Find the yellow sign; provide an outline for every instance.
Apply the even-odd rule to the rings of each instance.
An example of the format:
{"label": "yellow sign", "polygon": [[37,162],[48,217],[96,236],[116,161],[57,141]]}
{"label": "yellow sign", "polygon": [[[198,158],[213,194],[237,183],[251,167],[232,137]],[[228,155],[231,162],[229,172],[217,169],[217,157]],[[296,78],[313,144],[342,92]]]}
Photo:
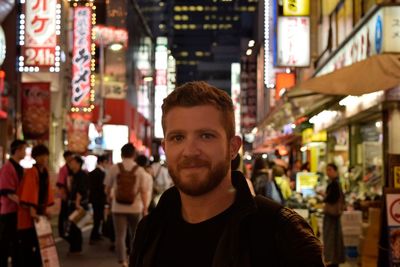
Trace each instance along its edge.
{"label": "yellow sign", "polygon": [[318,175],[314,173],[310,172],[298,172],[296,176],[296,191],[304,194],[306,192],[314,191],[314,189],[318,183]]}
{"label": "yellow sign", "polygon": [[310,15],[310,1],[308,0],[284,0],[283,3],[283,12],[284,16],[306,16]]}
{"label": "yellow sign", "polygon": [[327,132],[324,130],[317,133],[314,133],[314,132],[313,128],[306,128],[302,133],[302,142],[303,144],[307,144],[313,142],[326,142],[327,140]]}
{"label": "yellow sign", "polygon": [[395,166],[393,172],[394,170],[394,187],[396,188],[400,188],[400,166]]}

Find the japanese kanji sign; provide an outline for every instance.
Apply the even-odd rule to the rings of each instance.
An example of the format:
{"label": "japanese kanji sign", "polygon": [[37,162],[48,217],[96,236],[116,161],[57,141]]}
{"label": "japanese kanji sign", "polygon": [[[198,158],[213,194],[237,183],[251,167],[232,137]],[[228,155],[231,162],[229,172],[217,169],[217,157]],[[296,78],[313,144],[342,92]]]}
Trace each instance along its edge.
{"label": "japanese kanji sign", "polygon": [[57,10],[59,7],[56,0],[33,0],[31,1],[26,1],[23,9],[26,15],[21,14],[21,22],[25,22],[25,27],[21,28],[25,33],[24,37],[20,37],[20,40],[24,40],[24,45],[22,45],[22,56],[24,57],[23,66],[28,67],[54,67],[56,63],[57,43],[57,35],[59,35],[60,25],[59,26],[60,15]]}
{"label": "japanese kanji sign", "polygon": [[91,38],[92,22],[91,24],[92,10],[90,7],[80,6],[74,8],[74,18],[73,45],[72,68],[72,97],[71,102],[73,107],[83,108],[90,106],[91,80],[91,62],[92,58],[91,51],[92,40]]}
{"label": "japanese kanji sign", "polygon": [[256,57],[252,56],[243,56],[241,59],[240,89],[241,90],[240,94],[241,112],[241,116],[240,120],[241,122],[241,128],[244,133],[248,133],[256,126],[257,120],[257,89],[256,85],[257,79],[257,72]]}
{"label": "japanese kanji sign", "polygon": [[292,67],[305,67],[309,66],[310,62],[310,21],[309,17],[278,17],[277,42],[277,53],[276,64],[277,66]]}

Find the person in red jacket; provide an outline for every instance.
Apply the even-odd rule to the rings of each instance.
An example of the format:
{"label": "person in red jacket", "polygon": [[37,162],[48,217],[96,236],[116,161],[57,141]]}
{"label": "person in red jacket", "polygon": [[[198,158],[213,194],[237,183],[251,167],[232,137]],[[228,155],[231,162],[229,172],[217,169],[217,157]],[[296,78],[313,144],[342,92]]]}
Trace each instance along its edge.
{"label": "person in red jacket", "polygon": [[39,246],[34,225],[34,221],[39,219],[39,216],[48,216],[48,207],[54,204],[53,192],[51,188],[48,170],[47,168],[48,164],[49,150],[45,145],[40,144],[33,147],[32,152],[32,157],[36,162],[32,168],[26,170],[18,191],[20,206],[18,210],[18,226],[19,248],[18,266],[40,267],[42,265]]}
{"label": "person in red jacket", "polygon": [[12,267],[16,266],[17,251],[16,247],[17,241],[17,212],[19,200],[17,194],[18,187],[23,176],[23,168],[19,163],[25,156],[25,152],[27,145],[25,141],[21,140],[14,140],[11,144],[10,148],[11,156],[10,158],[3,166],[0,173],[0,266],[8,266],[8,258],[11,257],[12,261]]}

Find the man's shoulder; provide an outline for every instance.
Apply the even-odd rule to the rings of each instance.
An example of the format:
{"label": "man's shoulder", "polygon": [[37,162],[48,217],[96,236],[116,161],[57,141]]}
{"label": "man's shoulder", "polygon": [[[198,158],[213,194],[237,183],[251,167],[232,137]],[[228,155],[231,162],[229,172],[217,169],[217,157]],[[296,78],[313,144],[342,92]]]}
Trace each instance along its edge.
{"label": "man's shoulder", "polygon": [[11,159],[10,159],[6,161],[2,167],[0,171],[3,172],[5,170],[11,171],[16,169],[15,168],[13,162],[12,163]]}
{"label": "man's shoulder", "polygon": [[[305,219],[294,211],[275,202],[267,198],[258,196],[254,198],[257,206],[257,210],[253,215],[248,226],[251,233],[251,240],[258,245],[268,247],[275,251],[279,255],[287,255],[288,259],[281,259],[287,263],[282,266],[323,266],[321,256],[322,250],[321,245],[318,239],[314,234],[310,226]],[[292,265],[296,262],[301,263],[300,265]]]}
{"label": "man's shoulder", "polygon": [[280,204],[268,198],[260,196],[254,197],[257,207],[256,217],[266,220],[270,223],[273,223],[276,229],[288,227],[300,227],[305,224],[308,225],[308,223],[297,213],[291,209],[283,206]]}
{"label": "man's shoulder", "polygon": [[139,179],[152,179],[152,177],[143,167],[136,165],[137,166],[136,175]]}

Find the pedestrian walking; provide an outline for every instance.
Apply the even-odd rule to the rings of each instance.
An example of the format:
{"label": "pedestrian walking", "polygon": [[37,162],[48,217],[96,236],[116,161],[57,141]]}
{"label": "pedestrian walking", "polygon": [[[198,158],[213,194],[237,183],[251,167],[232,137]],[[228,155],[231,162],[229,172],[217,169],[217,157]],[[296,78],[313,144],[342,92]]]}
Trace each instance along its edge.
{"label": "pedestrian walking", "polygon": [[18,210],[18,237],[19,241],[18,250],[18,267],[38,267],[42,266],[42,263],[38,239],[33,221],[38,221],[40,216],[49,216],[48,207],[54,204],[54,199],[49,177],[48,168],[49,149],[44,145],[40,144],[33,147],[31,155],[35,162],[32,168],[25,170],[25,172],[18,191],[20,206]]}
{"label": "pedestrian walking", "polygon": [[102,223],[104,219],[104,211],[106,203],[106,196],[104,182],[105,177],[106,173],[106,167],[108,163],[108,159],[106,155],[101,155],[97,157],[97,165],[95,169],[89,173],[88,177],[89,185],[89,202],[91,203],[93,210],[93,227],[90,236],[89,244],[93,244],[97,241],[101,239],[101,235],[100,230]]}
{"label": "pedestrian walking", "polygon": [[66,233],[65,232],[67,228],[68,222],[68,195],[67,184],[68,176],[72,175],[71,171],[69,170],[68,163],[73,157],[73,153],[67,149],[63,154],[63,156],[65,163],[59,170],[58,176],[56,184],[60,198],[60,209],[58,217],[58,233],[60,237],[65,238]]}
{"label": "pedestrian walking", "polygon": [[119,263],[124,267],[128,266],[127,250],[125,242],[127,234],[134,235],[138,223],[142,216],[147,214],[151,197],[152,183],[152,178],[147,172],[134,161],[135,155],[135,147],[130,143],[126,143],[121,149],[122,162],[112,166],[107,174],[105,182],[107,195],[111,201],[111,211],[113,216],[113,220],[115,232],[115,239],[116,249],[118,256]]}
{"label": "pedestrian walking", "polygon": [[252,196],[242,173],[238,171],[231,171],[231,162],[236,156],[241,145],[241,138],[235,135],[235,126],[233,104],[227,93],[204,82],[191,82],[178,87],[165,98],[162,107],[162,124],[165,138],[162,143],[167,159],[169,172],[174,182],[175,186],[165,191],[155,209],[139,223],[130,259],[130,267],[153,266],[189,266],[193,267],[220,266],[306,266],[323,267],[321,244],[306,221],[295,212],[261,196]]}
{"label": "pedestrian walking", "polygon": [[18,189],[23,176],[23,168],[19,163],[25,156],[27,144],[24,140],[14,140],[10,146],[10,159],[5,163],[0,171],[0,266],[8,266],[8,260],[11,256],[11,262],[13,267],[16,267],[17,251],[17,213],[19,201],[17,194]]}
{"label": "pedestrian walking", "polygon": [[[86,173],[82,169],[83,161],[80,155],[74,155],[68,163],[68,167],[70,168],[72,175],[68,177],[67,183],[68,201],[68,215],[71,215],[75,211],[83,213],[88,211],[88,178]],[[71,255],[78,254],[82,254],[82,245],[83,241],[81,229],[74,223],[70,223],[67,239],[70,245],[69,252]]]}
{"label": "pedestrian walking", "polygon": [[151,165],[150,165],[152,172],[151,171],[153,178],[153,200],[154,206],[158,204],[159,199],[163,192],[164,192],[173,185],[173,182],[168,172],[168,170],[160,161],[160,157],[158,154],[154,155],[153,156],[153,161]]}

